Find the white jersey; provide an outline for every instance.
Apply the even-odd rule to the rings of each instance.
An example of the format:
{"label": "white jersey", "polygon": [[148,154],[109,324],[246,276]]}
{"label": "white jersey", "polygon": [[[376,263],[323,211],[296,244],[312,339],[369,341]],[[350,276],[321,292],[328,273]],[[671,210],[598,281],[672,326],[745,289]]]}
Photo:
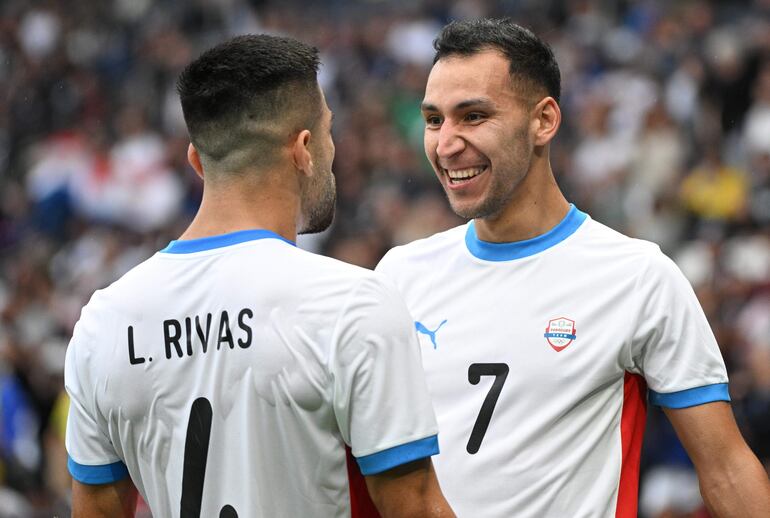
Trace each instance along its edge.
{"label": "white jersey", "polygon": [[[410,315],[391,283],[376,273],[298,249],[270,231],[252,230],[195,240],[175,241],[107,288],[96,293],[84,309],[67,352],[65,383],[71,402],[66,438],[70,472],[76,480],[91,484],[114,482],[129,474],[155,516],[332,517],[356,516],[356,499],[349,485],[365,490],[362,480],[352,481],[353,473],[373,474],[437,453],[437,428],[421,364],[418,341]],[[347,446],[358,463],[349,462]]]}
{"label": "white jersey", "polygon": [[573,206],[563,221],[548,233],[527,241],[499,245],[478,240],[473,222],[390,251],[376,268],[395,280],[417,324],[429,386],[439,423],[441,454],[434,462],[442,490],[459,517],[506,517],[559,518],[636,517],[639,461],[648,392],[652,403],[675,408],[728,399],[726,370],[712,332],[688,282],[656,245],[624,236],[596,222]]}

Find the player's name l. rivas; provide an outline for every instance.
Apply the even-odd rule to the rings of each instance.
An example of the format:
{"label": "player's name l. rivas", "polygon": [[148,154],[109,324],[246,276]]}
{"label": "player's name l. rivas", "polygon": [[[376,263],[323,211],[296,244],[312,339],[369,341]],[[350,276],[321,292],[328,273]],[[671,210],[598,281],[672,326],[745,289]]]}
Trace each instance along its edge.
{"label": "player's name l. rivas", "polygon": [[[251,309],[245,308],[239,311],[235,320],[238,336],[234,336],[233,331],[230,326],[230,316],[227,310],[222,311],[215,323],[212,313],[208,313],[204,316],[197,315],[193,317],[188,316],[181,320],[169,319],[163,321],[162,328],[165,357],[167,359],[191,356],[195,353],[207,353],[209,345],[217,350],[221,349],[223,345],[227,345],[230,349],[235,349],[236,345],[242,349],[248,349],[252,345],[253,332],[248,320],[252,319],[254,314]],[[130,324],[127,328],[127,345],[129,362],[132,366],[154,361],[152,355],[143,356],[149,352],[143,347],[138,350],[135,344],[134,327]],[[212,328],[217,330],[215,335],[211,336]]]}

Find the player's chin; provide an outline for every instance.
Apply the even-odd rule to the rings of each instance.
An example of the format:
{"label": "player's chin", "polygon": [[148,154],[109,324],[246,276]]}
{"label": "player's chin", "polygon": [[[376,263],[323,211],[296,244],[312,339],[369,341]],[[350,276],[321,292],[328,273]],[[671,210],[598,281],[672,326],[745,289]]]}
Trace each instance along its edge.
{"label": "player's chin", "polygon": [[458,215],[467,219],[474,219],[486,215],[486,208],[489,204],[489,197],[488,185],[484,182],[472,189],[455,189],[444,187],[447,198],[453,211]]}
{"label": "player's chin", "polygon": [[456,196],[449,190],[447,194],[452,211],[459,216],[465,219],[473,219],[487,216],[485,208],[486,204],[484,199],[469,199],[466,197],[460,197]]}

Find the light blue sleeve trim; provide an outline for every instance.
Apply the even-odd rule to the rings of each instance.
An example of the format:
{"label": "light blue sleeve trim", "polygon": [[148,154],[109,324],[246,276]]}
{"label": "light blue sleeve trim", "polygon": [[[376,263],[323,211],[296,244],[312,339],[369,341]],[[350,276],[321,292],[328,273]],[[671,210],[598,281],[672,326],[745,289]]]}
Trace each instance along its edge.
{"label": "light blue sleeve trim", "polygon": [[77,463],[68,455],[68,462],[67,460],[68,469],[73,478],[79,482],[93,485],[110,483],[115,482],[124,478],[129,474],[126,466],[121,460],[110,464],[102,465],[85,465]]}
{"label": "light blue sleeve trim", "polygon": [[717,401],[730,401],[730,398],[727,383],[718,383],[684,390],[670,393],[660,393],[650,390],[649,393],[649,401],[654,405],[670,408],[685,408],[704,404]]}
{"label": "light blue sleeve trim", "polygon": [[439,450],[437,434],[429,437],[400,445],[368,455],[360,457],[356,459],[363,475],[373,475],[416,460],[438,454]]}

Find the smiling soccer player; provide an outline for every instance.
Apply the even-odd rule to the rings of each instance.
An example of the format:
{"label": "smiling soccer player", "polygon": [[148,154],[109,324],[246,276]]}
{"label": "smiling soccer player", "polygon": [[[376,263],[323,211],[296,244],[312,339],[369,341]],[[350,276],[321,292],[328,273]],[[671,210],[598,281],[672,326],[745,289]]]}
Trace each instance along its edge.
{"label": "smiling soccer player", "polygon": [[[561,123],[559,68],[549,47],[532,33],[508,20],[475,20],[448,24],[435,41],[436,55],[423,100],[425,151],[454,211],[472,222],[390,251],[376,268],[395,280],[421,330],[423,360],[440,427],[442,453],[435,466],[447,499],[461,516],[506,517],[636,517],[639,460],[647,399],[663,407],[695,464],[705,501],[716,517],[765,517],[770,507],[770,484],[762,467],[740,436],[730,408],[725,367],[715,340],[692,289],[674,264],[653,244],[626,237],[593,220],[566,200],[553,178],[548,151]],[[429,334],[442,322],[439,341]]]}

